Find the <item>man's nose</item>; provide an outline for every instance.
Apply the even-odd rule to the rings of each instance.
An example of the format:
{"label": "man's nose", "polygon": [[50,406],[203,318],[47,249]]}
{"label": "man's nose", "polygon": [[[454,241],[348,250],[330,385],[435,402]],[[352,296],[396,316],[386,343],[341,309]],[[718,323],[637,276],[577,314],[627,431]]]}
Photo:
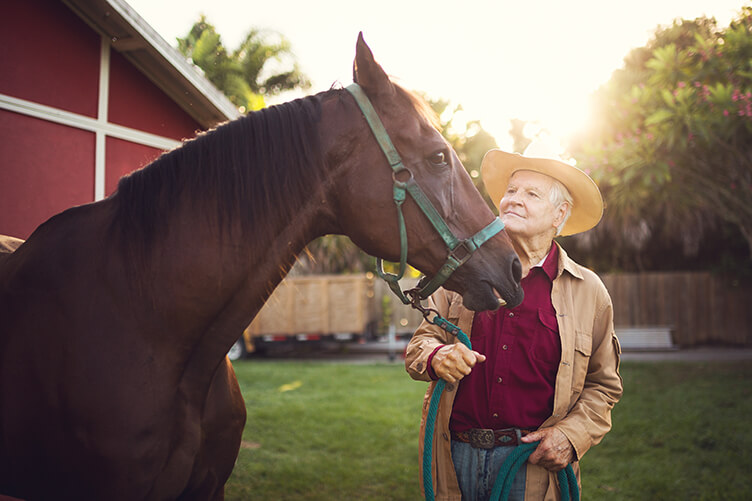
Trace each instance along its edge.
{"label": "man's nose", "polygon": [[517,193],[512,193],[514,194],[507,195],[507,202],[514,205],[519,205],[521,204],[521,200]]}

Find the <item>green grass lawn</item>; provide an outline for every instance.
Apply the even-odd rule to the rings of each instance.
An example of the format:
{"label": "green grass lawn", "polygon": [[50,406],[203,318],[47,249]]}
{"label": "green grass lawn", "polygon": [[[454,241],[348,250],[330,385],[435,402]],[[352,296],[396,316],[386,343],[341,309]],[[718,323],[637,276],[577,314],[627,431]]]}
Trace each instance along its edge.
{"label": "green grass lawn", "polygon": [[[338,363],[247,360],[234,363],[248,410],[248,419],[237,464],[225,490],[227,500],[419,500],[417,441],[421,403],[427,384],[410,380],[401,364],[344,364]],[[627,363],[621,364],[626,394],[613,412],[614,428],[599,446],[594,447],[583,459],[583,499],[625,500],[698,499],[752,499],[752,430],[749,425],[752,407],[752,365],[748,362],[724,363]]]}

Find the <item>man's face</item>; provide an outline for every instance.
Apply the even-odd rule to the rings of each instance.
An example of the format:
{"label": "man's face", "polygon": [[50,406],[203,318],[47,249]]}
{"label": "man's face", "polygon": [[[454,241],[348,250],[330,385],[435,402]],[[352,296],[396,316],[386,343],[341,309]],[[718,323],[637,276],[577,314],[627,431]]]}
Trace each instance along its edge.
{"label": "man's face", "polygon": [[546,175],[531,171],[522,170],[514,173],[510,179],[506,192],[500,203],[500,216],[510,236],[526,239],[551,233],[551,239],[555,234],[557,225],[561,223],[562,209],[563,205],[555,209],[550,200],[550,192],[553,180]]}

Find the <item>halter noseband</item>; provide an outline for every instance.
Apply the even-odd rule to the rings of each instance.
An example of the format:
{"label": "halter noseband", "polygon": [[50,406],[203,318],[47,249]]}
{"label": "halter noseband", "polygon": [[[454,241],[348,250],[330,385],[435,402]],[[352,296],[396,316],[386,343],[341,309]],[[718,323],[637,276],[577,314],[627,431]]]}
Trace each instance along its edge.
{"label": "halter noseband", "polygon": [[[393,198],[397,208],[400,239],[400,258],[398,274],[388,273],[383,270],[383,260],[377,257],[377,274],[388,283],[390,288],[404,304],[414,304],[426,298],[447,281],[453,272],[468,260],[479,247],[492,237],[504,229],[504,223],[497,217],[488,225],[470,238],[461,240],[456,237],[428,198],[415,181],[411,171],[405,167],[388,134],[373,106],[363,90],[356,82],[346,88],[355,99],[367,121],[371,130],[385,155],[393,171]],[[408,192],[442,238],[449,250],[448,258],[435,276],[426,283],[423,278],[417,288],[402,292],[398,282],[403,276],[406,270],[408,244],[406,229],[402,208]],[[407,172],[407,181],[398,180],[398,175]]]}

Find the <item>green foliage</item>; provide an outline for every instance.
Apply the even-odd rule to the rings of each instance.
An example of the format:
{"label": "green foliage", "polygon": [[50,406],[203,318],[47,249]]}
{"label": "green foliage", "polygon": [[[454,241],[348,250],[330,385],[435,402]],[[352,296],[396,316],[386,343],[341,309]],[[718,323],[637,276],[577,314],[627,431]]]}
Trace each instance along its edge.
{"label": "green foliage", "polygon": [[252,29],[235,51],[228,52],[214,26],[206,21],[205,16],[201,16],[200,20],[194,24],[186,37],[178,39],[178,49],[203,70],[207,78],[231,100],[242,112],[258,110],[265,106],[264,96],[271,96],[287,90],[311,87],[307,77],[301,73],[294,59],[289,41],[281,35],[266,30]]}
{"label": "green foliage", "polygon": [[[587,243],[593,248],[593,240],[640,252],[659,243],[672,242],[681,249],[673,254],[696,255],[702,246],[710,244],[722,226],[733,225],[747,245],[747,255],[752,260],[752,8],[746,6],[728,28],[719,31],[714,20],[677,21],[670,27],[658,31],[647,47],[636,50],[625,59],[625,68],[614,73],[612,80],[595,94],[594,128],[574,145],[573,151],[580,167],[589,172],[602,188],[607,204],[605,220]],[[612,262],[602,264],[601,269],[621,266]],[[636,237],[641,228],[645,235],[641,242]],[[640,268],[633,263],[623,268]],[[748,260],[740,266],[751,266]]]}
{"label": "green foliage", "polygon": [[370,271],[375,271],[375,259],[362,251],[345,235],[327,235],[316,239],[308,244],[305,251],[298,259],[298,266],[297,271],[303,274],[321,274],[354,273]]}
{"label": "green foliage", "polygon": [[490,206],[494,206],[487,194],[480,175],[480,170],[483,157],[488,150],[498,147],[494,137],[483,128],[479,120],[462,121],[462,105],[457,105],[449,112],[450,101],[442,99],[431,99],[425,98],[440,120],[440,129],[444,137],[456,152],[463,165],[470,175],[476,187]]}

